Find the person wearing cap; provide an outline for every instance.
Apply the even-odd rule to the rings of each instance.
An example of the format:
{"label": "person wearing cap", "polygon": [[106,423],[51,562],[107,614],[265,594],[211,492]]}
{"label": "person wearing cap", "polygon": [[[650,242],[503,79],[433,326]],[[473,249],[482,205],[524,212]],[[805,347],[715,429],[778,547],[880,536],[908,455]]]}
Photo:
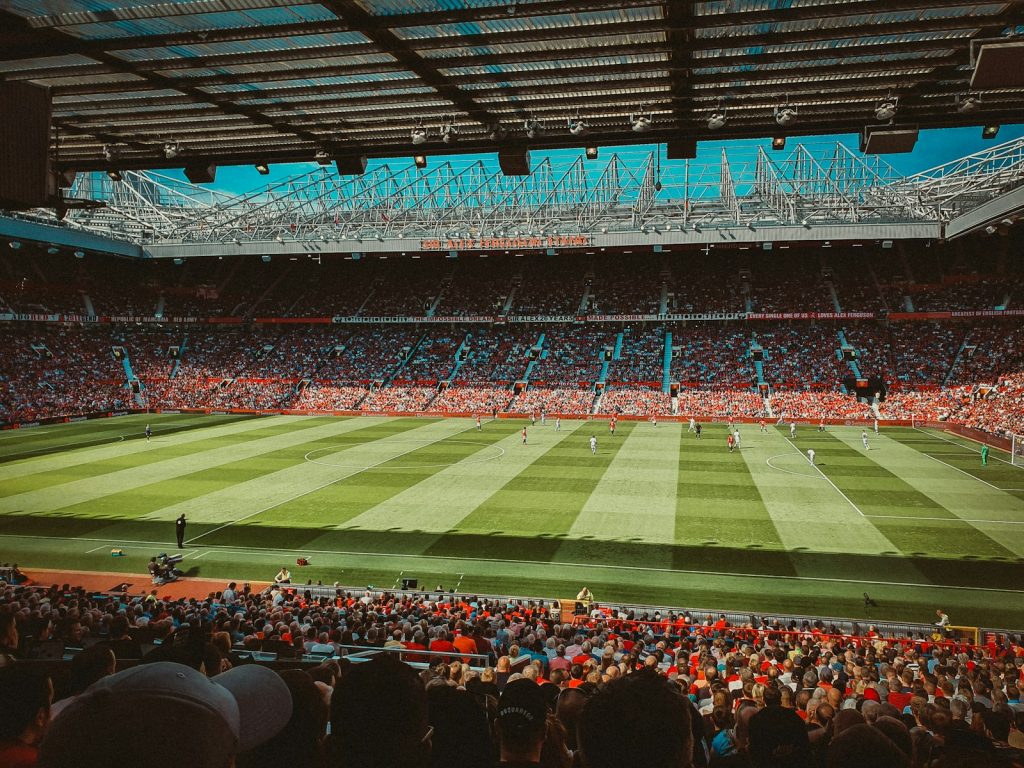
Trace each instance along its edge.
{"label": "person wearing cap", "polygon": [[211,678],[188,666],[166,660],[132,667],[99,680],[55,718],[40,747],[38,768],[106,768],[117,763],[113,756],[119,754],[136,758],[145,753],[145,765],[173,764],[195,768],[231,768],[236,754],[255,748],[278,733],[288,722],[292,713],[292,697],[286,684],[270,669],[256,665],[241,666]]}
{"label": "person wearing cap", "polygon": [[547,731],[547,719],[548,709],[544,692],[534,681],[525,678],[510,682],[505,687],[499,699],[496,723],[500,749],[500,765],[509,768],[523,768],[540,765],[541,754]]}

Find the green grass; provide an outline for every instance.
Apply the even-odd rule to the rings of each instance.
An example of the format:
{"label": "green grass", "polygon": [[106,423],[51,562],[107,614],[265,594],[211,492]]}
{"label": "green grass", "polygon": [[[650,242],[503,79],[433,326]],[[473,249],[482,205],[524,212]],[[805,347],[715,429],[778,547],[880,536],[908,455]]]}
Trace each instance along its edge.
{"label": "green grass", "polygon": [[[874,620],[928,620],[936,607],[944,607],[957,623],[1016,628],[1024,605],[1020,575],[1024,557],[1024,468],[1009,466],[997,450],[982,468],[976,444],[943,432],[885,428],[864,451],[859,429],[836,427],[823,434],[803,427],[793,442],[781,430],[744,426],[742,450],[728,453],[724,426],[708,425],[700,442],[680,424],[622,423],[613,438],[604,422],[578,421],[530,428],[528,445],[521,444],[521,420],[489,421],[479,433],[470,420],[446,419],[151,415],[0,432],[0,559],[31,567],[142,573],[149,556],[173,546],[173,519],[183,511],[188,517],[187,573],[214,578],[267,579],[283,564],[307,554],[313,565],[295,571],[302,578],[391,587],[403,575],[464,590],[556,597],[575,593],[584,582],[601,598],[757,613],[804,613]],[[155,428],[152,443],[141,437],[146,422]],[[814,447],[818,467],[809,466],[804,453]],[[596,457],[589,449],[591,433],[600,441]],[[864,590],[879,603],[865,610]],[[111,558],[115,546],[128,556]]]}

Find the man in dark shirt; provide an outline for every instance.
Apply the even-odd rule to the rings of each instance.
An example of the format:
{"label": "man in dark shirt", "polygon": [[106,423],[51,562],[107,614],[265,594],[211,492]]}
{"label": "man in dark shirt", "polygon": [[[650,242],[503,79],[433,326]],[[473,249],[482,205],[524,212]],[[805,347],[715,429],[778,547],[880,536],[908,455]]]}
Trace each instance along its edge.
{"label": "man in dark shirt", "polygon": [[177,519],[175,524],[176,526],[176,532],[177,546],[180,550],[183,548],[186,525],[186,519],[184,514],[181,514]]}

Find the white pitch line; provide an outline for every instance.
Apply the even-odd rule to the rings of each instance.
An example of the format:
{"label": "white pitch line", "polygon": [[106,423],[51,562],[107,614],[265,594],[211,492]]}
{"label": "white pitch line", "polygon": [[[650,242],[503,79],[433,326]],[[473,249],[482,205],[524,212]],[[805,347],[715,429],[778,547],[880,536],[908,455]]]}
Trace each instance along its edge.
{"label": "white pitch line", "polygon": [[921,453],[931,459],[945,466],[955,470],[984,484],[998,491],[1011,491],[1017,489],[1006,489],[996,486],[981,478],[980,478],[973,474],[941,460],[923,451],[918,451]]}
{"label": "white pitch line", "polygon": [[216,527],[187,540],[186,543],[190,543],[223,529],[231,526],[302,497],[318,491],[343,480],[391,461],[418,450],[456,436],[475,428],[475,426],[471,426],[465,429],[422,444],[403,452],[361,468],[357,468],[346,474],[308,490],[299,493],[244,516]]}
{"label": "white pitch line", "polygon": [[108,545],[104,544],[101,544],[101,545],[94,548],[86,551],[87,554],[95,552],[101,549],[103,549]]}
{"label": "white pitch line", "polygon": [[[811,464],[815,469],[850,505],[860,515],[863,517],[867,517],[851,499],[815,464]],[[804,456],[803,452],[795,445],[791,438],[784,438],[789,442],[799,455]]]}
{"label": "white pitch line", "polygon": [[[593,563],[579,563],[564,561],[540,561],[509,559],[501,559],[504,564],[550,567],[581,568],[660,573],[671,573],[679,575],[715,576],[744,579],[767,579],[787,581],[829,582],[849,584],[849,579],[825,577],[791,576],[771,574],[742,574],[734,572],[722,572],[672,569],[647,566],[633,566]],[[494,563],[493,558],[396,553],[298,549],[274,549],[258,547],[207,545],[210,552],[231,553],[277,557],[282,553],[294,553],[328,555],[348,557],[372,557],[403,558],[447,562],[479,562]],[[975,592],[991,592],[1013,594],[1024,594],[1024,590],[968,586],[861,580],[857,582],[874,586],[890,586],[929,589],[948,589]],[[0,538],[39,539],[53,541],[98,541],[99,539],[84,537],[56,537],[22,534],[0,534]],[[117,545],[135,544],[167,547],[166,542],[124,540],[113,543]]]}
{"label": "white pitch line", "polygon": [[771,463],[773,459],[785,456],[789,456],[791,454],[780,454],[770,457],[765,460],[767,465],[773,469],[808,479],[818,479],[818,477],[804,473],[800,473],[778,467]]}
{"label": "white pitch line", "polygon": [[12,434],[0,436],[0,440],[9,439],[20,437],[27,437],[35,435],[47,434],[53,430],[36,431],[31,429],[22,428],[17,430],[11,430]]}
{"label": "white pitch line", "polygon": [[[968,450],[972,453],[977,455],[982,451],[973,449],[961,443],[945,438],[940,435],[927,432],[920,428],[914,427],[912,428],[928,436]],[[990,453],[991,458],[1004,463],[1010,466],[1020,469],[1024,468]],[[965,437],[962,439],[971,440],[973,439]],[[998,448],[995,450],[1003,450]]]}
{"label": "white pitch line", "polygon": [[17,460],[21,457],[40,452],[53,451],[60,448],[71,447],[99,447],[108,443],[115,442],[123,442],[126,436],[122,435],[108,438],[103,438],[98,441],[94,440],[63,444],[55,446],[48,446],[32,450],[17,452],[0,456],[3,459]]}
{"label": "white pitch line", "polygon": [[193,560],[197,560],[205,556],[210,553],[211,550],[207,550],[202,552],[193,558]]}
{"label": "white pitch line", "polygon": [[908,515],[865,515],[866,518],[873,519],[877,518],[886,519],[897,519],[907,521],[933,521],[963,523],[973,523],[999,525],[1024,525],[1024,521],[1015,521],[980,519],[968,519],[957,517],[948,518],[938,517],[923,517]]}

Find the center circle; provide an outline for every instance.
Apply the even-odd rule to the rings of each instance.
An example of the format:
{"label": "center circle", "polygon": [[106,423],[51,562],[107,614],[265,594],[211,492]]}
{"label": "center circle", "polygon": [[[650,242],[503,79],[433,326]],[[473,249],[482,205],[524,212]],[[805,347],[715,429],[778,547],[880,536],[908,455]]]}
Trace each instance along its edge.
{"label": "center circle", "polygon": [[[466,465],[484,463],[501,458],[505,453],[503,448],[493,444],[484,446],[478,453],[459,460],[442,463],[427,464],[423,463],[404,465],[388,464],[401,456],[383,460],[375,464],[339,463],[317,459],[315,455],[338,449],[339,445],[331,445],[311,450],[304,455],[305,461],[323,466],[357,470],[368,470],[386,466],[387,469],[413,469],[442,468],[462,464]],[[429,446],[433,443],[420,444],[416,441],[390,441],[389,444],[413,444],[417,447],[405,453]],[[481,445],[471,441],[443,440],[447,445],[468,445],[477,447]]]}

